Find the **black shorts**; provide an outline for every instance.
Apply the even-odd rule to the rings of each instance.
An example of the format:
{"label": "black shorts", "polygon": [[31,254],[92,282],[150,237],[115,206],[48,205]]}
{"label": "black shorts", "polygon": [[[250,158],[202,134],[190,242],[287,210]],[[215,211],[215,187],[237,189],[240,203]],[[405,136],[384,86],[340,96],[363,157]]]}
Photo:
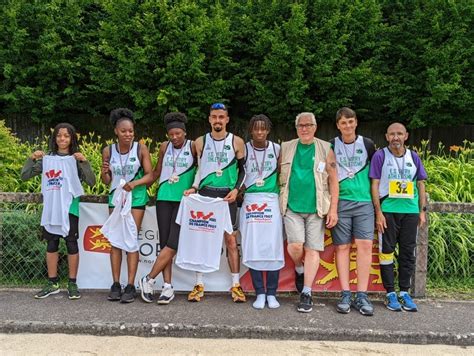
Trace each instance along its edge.
{"label": "black shorts", "polygon": [[160,248],[168,247],[176,251],[178,247],[179,240],[180,226],[175,222],[180,203],[181,202],[167,201],[162,201],[156,200],[156,213],[159,235],[160,244]]}
{"label": "black shorts", "polygon": [[49,233],[43,226],[42,233],[42,238],[47,241],[56,240],[63,238],[67,241],[77,241],[79,236],[78,235],[78,222],[79,218],[73,214],[69,214],[69,221],[70,225],[69,234],[65,237],[58,235]]}
{"label": "black shorts", "polygon": [[[228,188],[217,188],[205,186],[205,187],[201,188],[198,192],[200,195],[213,198],[224,198],[231,190]],[[229,203],[229,208],[231,220],[233,228],[233,231],[237,231],[237,203],[235,200],[233,203]]]}

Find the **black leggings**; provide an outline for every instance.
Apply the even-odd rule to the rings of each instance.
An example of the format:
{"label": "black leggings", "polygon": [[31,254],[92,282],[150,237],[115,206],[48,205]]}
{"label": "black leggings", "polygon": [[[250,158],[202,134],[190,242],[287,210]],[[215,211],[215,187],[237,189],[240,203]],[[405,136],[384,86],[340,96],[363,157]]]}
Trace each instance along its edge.
{"label": "black leggings", "polygon": [[395,291],[394,262],[394,254],[397,242],[399,249],[398,258],[398,271],[399,287],[401,291],[408,291],[411,285],[411,279],[415,266],[415,254],[418,222],[419,218],[419,214],[414,213],[410,214],[394,213],[384,213],[387,226],[382,236],[381,247],[381,252],[386,256],[385,261],[381,261],[380,265],[382,280],[384,287],[388,293]]}
{"label": "black leggings", "polygon": [[167,201],[160,201],[156,200],[156,214],[159,234],[160,244],[160,248],[168,247],[176,251],[178,247],[179,240],[180,226],[175,222],[180,203],[181,202]]}
{"label": "black leggings", "polygon": [[76,254],[79,252],[78,245],[78,217],[72,214],[69,214],[69,219],[70,227],[68,236],[64,237],[54,234],[50,233],[43,228],[43,233],[42,235],[43,239],[47,241],[47,252],[52,253],[58,252],[59,248],[59,243],[60,239],[64,239],[66,243],[67,252],[70,256]]}

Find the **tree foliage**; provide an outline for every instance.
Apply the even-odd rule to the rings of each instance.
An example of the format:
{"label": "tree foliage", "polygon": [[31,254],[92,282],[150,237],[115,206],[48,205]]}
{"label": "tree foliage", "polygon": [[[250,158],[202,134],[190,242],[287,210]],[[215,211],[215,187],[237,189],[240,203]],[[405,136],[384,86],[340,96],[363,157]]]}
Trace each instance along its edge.
{"label": "tree foliage", "polygon": [[308,110],[315,112],[321,120],[331,120],[339,106],[347,105],[355,108],[362,120],[402,120],[414,127],[453,125],[473,122],[473,33],[474,3],[470,1],[388,1],[384,0],[298,1],[257,0],[253,1],[129,0],[3,0],[0,10],[0,112],[5,115],[27,116],[46,125],[76,115],[104,115],[114,107],[125,106],[135,110],[139,119],[149,123],[160,122],[164,113],[171,110],[184,111],[194,121],[205,119],[210,102],[223,101],[229,104],[233,117],[245,119],[258,112],[267,113],[276,123],[291,123],[296,113]]}

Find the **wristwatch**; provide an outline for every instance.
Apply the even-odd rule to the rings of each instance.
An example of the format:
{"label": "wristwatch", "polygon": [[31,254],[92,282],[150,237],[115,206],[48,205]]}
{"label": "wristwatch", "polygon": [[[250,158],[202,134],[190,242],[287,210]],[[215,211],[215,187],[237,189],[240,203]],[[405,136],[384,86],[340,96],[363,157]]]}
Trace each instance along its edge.
{"label": "wristwatch", "polygon": [[423,206],[421,210],[424,212],[428,211],[427,210],[427,207],[425,206]]}

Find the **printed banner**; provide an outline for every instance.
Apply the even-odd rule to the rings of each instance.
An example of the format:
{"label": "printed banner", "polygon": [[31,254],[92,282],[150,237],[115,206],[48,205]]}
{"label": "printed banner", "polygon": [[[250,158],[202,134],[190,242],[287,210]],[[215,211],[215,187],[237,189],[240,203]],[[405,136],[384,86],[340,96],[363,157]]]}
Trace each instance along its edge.
{"label": "printed banner", "polygon": [[[78,287],[84,289],[109,289],[112,283],[112,279],[109,254],[110,244],[100,231],[101,226],[107,219],[109,214],[107,204],[87,203],[80,203],[79,240],[80,261],[78,275]],[[156,258],[160,254],[159,238],[157,228],[155,207],[147,206],[139,237],[139,262],[136,280],[136,286],[139,279],[150,271]],[[329,230],[326,230],[325,243],[325,251],[321,253],[321,259],[313,291],[340,291],[340,285],[338,278],[335,261],[335,250]],[[231,286],[231,277],[224,246],[222,247],[219,271],[204,274],[203,278],[207,291],[228,291]],[[176,291],[189,291],[193,288],[195,277],[193,272],[181,269],[173,264],[172,283]],[[286,250],[286,240],[285,242],[285,267],[280,271],[279,291],[294,291],[294,265]],[[375,235],[373,251],[373,257],[368,291],[383,291],[378,260],[378,239]],[[351,289],[355,290],[357,281],[356,268],[356,255],[355,246],[353,246],[350,253],[350,277]],[[247,267],[241,264],[241,283],[244,290],[253,291],[250,274]],[[124,252],[122,261],[121,284],[127,285],[126,255]],[[160,274],[155,285],[156,290],[160,290],[163,282]]]}

